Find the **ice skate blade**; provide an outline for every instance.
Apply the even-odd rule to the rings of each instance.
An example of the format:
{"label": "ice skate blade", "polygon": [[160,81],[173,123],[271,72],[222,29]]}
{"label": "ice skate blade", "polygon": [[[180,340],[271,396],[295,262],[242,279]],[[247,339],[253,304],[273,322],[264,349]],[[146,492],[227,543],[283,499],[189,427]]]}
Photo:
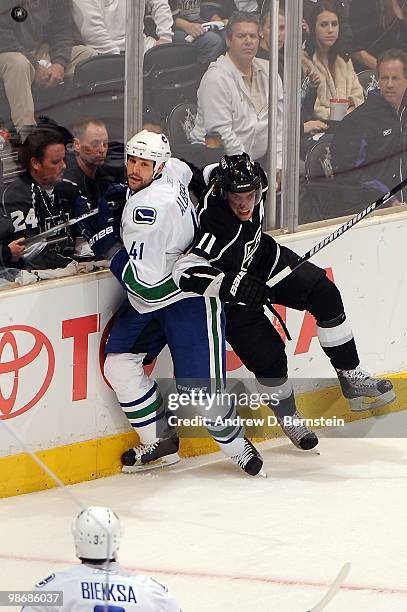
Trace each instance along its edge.
{"label": "ice skate blade", "polygon": [[351,412],[362,412],[376,409],[392,403],[396,398],[395,392],[393,390],[389,390],[389,391],[377,397],[363,397],[348,399],[350,406]]}
{"label": "ice skate blade", "polygon": [[256,476],[257,477],[266,478],[268,477],[267,474],[264,469],[261,469]]}
{"label": "ice skate blade", "polygon": [[163,468],[169,466],[174,465],[181,460],[177,452],[173,454],[164,456],[146,464],[136,465],[130,466],[122,465],[122,473],[134,473],[151,470],[157,468]]}

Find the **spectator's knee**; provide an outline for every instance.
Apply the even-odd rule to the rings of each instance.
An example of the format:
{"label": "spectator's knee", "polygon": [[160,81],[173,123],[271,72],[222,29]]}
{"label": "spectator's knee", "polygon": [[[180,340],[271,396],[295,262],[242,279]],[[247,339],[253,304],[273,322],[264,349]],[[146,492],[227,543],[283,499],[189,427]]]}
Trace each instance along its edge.
{"label": "spectator's knee", "polygon": [[17,52],[10,52],[4,54],[3,61],[4,71],[13,72],[17,79],[22,73],[29,74],[34,74],[34,68],[30,61],[28,60],[26,56],[21,53]]}

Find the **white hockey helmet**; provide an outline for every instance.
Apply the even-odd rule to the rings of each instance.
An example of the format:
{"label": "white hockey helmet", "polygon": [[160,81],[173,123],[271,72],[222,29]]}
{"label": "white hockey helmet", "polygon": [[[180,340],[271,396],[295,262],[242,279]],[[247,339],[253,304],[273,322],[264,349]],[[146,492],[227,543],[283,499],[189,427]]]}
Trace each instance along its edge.
{"label": "white hockey helmet", "polygon": [[119,518],[110,508],[94,506],[80,512],[73,521],[72,530],[75,544],[76,554],[78,558],[102,560],[115,559],[118,553],[120,543],[121,529]]}
{"label": "white hockey helmet", "polygon": [[159,134],[145,130],[142,131],[133,136],[126,144],[126,155],[129,156],[139,157],[145,159],[155,161],[155,171],[153,176],[155,176],[157,170],[161,164],[166,162],[171,156],[170,146],[167,138],[163,133]]}

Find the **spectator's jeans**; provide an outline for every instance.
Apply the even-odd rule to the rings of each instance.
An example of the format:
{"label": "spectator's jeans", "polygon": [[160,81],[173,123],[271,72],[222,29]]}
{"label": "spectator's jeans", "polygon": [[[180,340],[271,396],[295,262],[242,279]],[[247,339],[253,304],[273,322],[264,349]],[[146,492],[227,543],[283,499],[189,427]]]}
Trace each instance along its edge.
{"label": "spectator's jeans", "polygon": [[[0,53],[0,77],[3,81],[5,90],[9,103],[11,111],[11,116],[16,129],[19,130],[25,125],[35,125],[34,112],[34,104],[31,89],[31,85],[34,79],[35,71],[33,65],[22,53],[15,52]],[[96,54],[93,48],[82,45],[78,45],[72,47],[71,60],[65,70],[65,74],[68,78],[73,75],[76,65]],[[47,45],[42,45],[35,54],[36,59],[41,59],[50,60]]]}
{"label": "spectator's jeans", "polygon": [[[199,61],[204,64],[214,61],[222,54],[225,52],[225,44],[222,34],[210,31],[194,39],[193,44],[199,48]],[[176,29],[174,32],[173,43],[180,43],[185,42],[185,38],[189,35],[182,30]]]}

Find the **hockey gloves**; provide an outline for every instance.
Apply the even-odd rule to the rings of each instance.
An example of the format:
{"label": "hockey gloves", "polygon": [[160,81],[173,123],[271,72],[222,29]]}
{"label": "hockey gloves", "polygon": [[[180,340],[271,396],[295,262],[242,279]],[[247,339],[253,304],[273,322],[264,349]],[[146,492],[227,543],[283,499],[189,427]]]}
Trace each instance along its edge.
{"label": "hockey gloves", "polygon": [[274,291],[268,287],[266,283],[251,275],[245,272],[241,271],[237,274],[233,273],[226,273],[219,290],[219,297],[222,302],[237,303],[242,303],[253,309],[257,309],[266,304],[272,304],[274,297]]}
{"label": "hockey gloves", "polygon": [[[81,234],[89,243],[97,259],[109,259],[117,247],[120,242],[120,218],[123,206],[120,200],[120,196],[125,196],[126,186],[121,184],[115,184],[110,186],[103,196],[98,201],[99,214],[78,223],[77,225]],[[89,211],[84,209],[87,204],[78,200],[75,212],[77,216]]]}

